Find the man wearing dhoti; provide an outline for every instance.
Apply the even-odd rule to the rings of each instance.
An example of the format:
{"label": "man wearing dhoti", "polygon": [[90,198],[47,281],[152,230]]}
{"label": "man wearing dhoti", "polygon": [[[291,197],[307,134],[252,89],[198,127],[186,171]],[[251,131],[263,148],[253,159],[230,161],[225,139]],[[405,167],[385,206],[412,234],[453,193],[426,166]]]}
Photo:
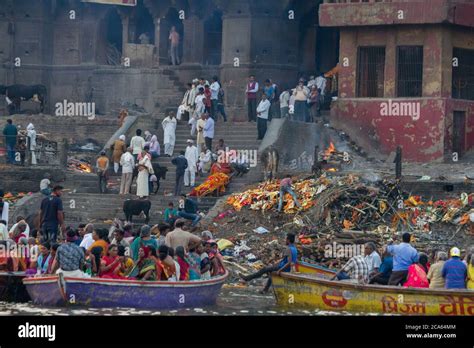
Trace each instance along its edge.
{"label": "man wearing dhoti", "polygon": [[184,185],[187,187],[191,186],[192,188],[195,184],[195,175],[197,171],[197,164],[199,157],[198,151],[192,140],[188,138],[187,143],[188,145],[185,152],[185,157],[187,161],[188,165],[186,169],[185,168]]}
{"label": "man wearing dhoti", "polygon": [[145,150],[142,153],[141,158],[138,163],[138,171],[139,171],[137,179],[137,196],[141,198],[148,197],[149,195],[149,176],[154,173],[151,161]]}
{"label": "man wearing dhoti", "polygon": [[27,127],[27,135],[29,138],[29,148],[31,155],[31,162],[32,166],[37,164],[36,155],[36,147],[37,145],[36,140],[37,134],[33,124],[29,123]]}
{"label": "man wearing dhoti", "polygon": [[162,125],[164,132],[164,150],[165,156],[171,157],[173,153],[175,144],[176,137],[175,134],[177,124],[177,120],[176,119],[172,113],[171,113],[163,120]]}

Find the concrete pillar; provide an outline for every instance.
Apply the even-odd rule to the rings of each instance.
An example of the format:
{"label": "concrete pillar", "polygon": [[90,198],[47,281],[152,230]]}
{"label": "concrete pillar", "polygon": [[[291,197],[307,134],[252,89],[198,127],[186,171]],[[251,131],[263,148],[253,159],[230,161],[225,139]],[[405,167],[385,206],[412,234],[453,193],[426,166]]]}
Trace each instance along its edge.
{"label": "concrete pillar", "polygon": [[127,16],[121,16],[122,22],[122,51],[124,50],[129,38],[129,17]]}
{"label": "concrete pillar", "polygon": [[345,29],[341,29],[340,36],[340,61],[341,69],[339,73],[339,98],[353,98],[356,94],[356,80],[357,58],[357,35],[355,31]]}
{"label": "concrete pillar", "polygon": [[385,58],[384,81],[384,97],[388,98],[392,98],[397,97],[396,85],[397,75],[397,47],[396,36],[394,32],[390,32],[387,36],[385,51]]}
{"label": "concrete pillar", "polygon": [[183,64],[203,64],[204,42],[204,20],[195,15],[192,15],[183,21],[184,29],[183,38],[182,36],[183,44]]}

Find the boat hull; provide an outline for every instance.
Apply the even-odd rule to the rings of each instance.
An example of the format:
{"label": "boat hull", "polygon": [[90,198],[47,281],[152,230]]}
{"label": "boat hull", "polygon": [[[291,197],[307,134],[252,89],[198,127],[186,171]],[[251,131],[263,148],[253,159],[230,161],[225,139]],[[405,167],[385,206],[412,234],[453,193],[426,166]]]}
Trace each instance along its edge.
{"label": "boat hull", "polygon": [[148,309],[175,309],[206,306],[214,305],[216,301],[227,275],[206,281],[180,282],[155,282],[120,280],[104,279],[90,279],[65,277],[65,288],[69,303],[84,306],[101,308],[120,307]]}
{"label": "boat hull", "polygon": [[317,278],[311,275],[295,274],[272,274],[273,288],[277,304],[284,307],[297,307],[301,308],[359,313],[371,313],[403,315],[469,316],[474,316],[474,291],[465,290],[423,289],[414,289],[390,286],[363,285]]}
{"label": "boat hull", "polygon": [[25,277],[25,272],[0,272],[0,301],[13,302],[27,302],[31,299],[22,281]]}
{"label": "boat hull", "polygon": [[224,275],[210,280],[179,282],[154,282],[97,278],[80,278],[66,277],[60,282],[58,277],[30,278],[23,281],[34,303],[49,306],[72,305],[102,308],[115,308],[120,307],[150,309],[175,309],[206,306],[214,305],[228,273]]}
{"label": "boat hull", "polygon": [[28,293],[32,300],[34,304],[37,304],[47,306],[59,306],[65,304],[65,295],[61,286],[60,285],[60,281],[58,276],[52,276],[48,277],[30,278],[25,278],[23,281]]}

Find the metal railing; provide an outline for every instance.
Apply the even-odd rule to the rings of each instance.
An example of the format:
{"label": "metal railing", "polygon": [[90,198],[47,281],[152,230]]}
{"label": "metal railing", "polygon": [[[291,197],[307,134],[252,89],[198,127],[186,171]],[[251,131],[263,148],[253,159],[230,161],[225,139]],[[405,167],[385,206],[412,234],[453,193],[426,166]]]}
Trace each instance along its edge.
{"label": "metal railing", "polygon": [[397,97],[421,97],[422,95],[423,60],[423,46],[397,46]]}
{"label": "metal railing", "polygon": [[[7,136],[1,134],[0,139],[0,162],[27,166],[34,165],[61,165],[63,161],[61,156],[63,152],[59,143],[53,141],[42,139],[37,139],[35,149],[31,150],[29,139],[27,136],[18,135],[13,138],[9,137],[7,141]],[[10,143],[13,145],[10,149],[11,154],[6,143]],[[9,161],[13,159],[13,163]]]}
{"label": "metal railing", "polygon": [[474,100],[474,50],[455,48],[453,50],[452,73],[452,98],[461,99]]}

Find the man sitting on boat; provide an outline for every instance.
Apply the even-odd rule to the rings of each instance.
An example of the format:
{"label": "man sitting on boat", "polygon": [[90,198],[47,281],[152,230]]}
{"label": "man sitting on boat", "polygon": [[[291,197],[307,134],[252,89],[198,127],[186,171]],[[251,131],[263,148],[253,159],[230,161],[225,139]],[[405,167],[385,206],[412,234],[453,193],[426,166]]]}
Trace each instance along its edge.
{"label": "man sitting on boat", "polygon": [[383,255],[383,259],[378,271],[371,276],[368,277],[370,277],[369,284],[372,284],[387,285],[391,275],[393,267],[393,258],[386,250]]}
{"label": "man sitting on boat", "polygon": [[393,255],[393,269],[388,285],[400,285],[405,283],[407,279],[408,273],[408,268],[414,263],[418,262],[418,253],[416,249],[410,245],[411,237],[410,233],[407,232],[402,235],[402,243],[393,246],[391,241],[386,248],[387,252]]}
{"label": "man sitting on boat", "polygon": [[[282,272],[290,272],[296,264],[297,260],[297,250],[294,244],[295,240],[295,235],[291,233],[287,233],[286,242],[287,247],[284,252],[284,256],[282,260],[277,264],[272,265],[264,267],[257,272],[253,274],[245,276],[241,274],[239,275],[243,280],[247,282],[254,279],[259,278],[265,274],[276,272],[279,274]],[[272,283],[271,277],[269,276],[266,284],[263,290],[260,291],[261,294],[267,293]]]}
{"label": "man sitting on boat", "polygon": [[165,239],[165,244],[174,250],[176,250],[177,247],[182,246],[186,251],[190,249],[195,248],[197,244],[201,243],[201,238],[187,231],[184,231],[183,228],[185,224],[185,219],[178,219],[175,224],[175,229],[171,232],[167,233]]}
{"label": "man sitting on boat", "polygon": [[334,279],[357,283],[365,284],[368,282],[369,274],[369,268],[367,264],[366,259],[361,255],[356,255],[350,259],[343,267],[333,278]]}
{"label": "man sitting on boat", "polygon": [[364,247],[365,259],[368,266],[369,276],[371,278],[374,274],[378,273],[380,265],[381,265],[381,260],[380,256],[377,252],[375,243],[371,242],[367,242]]}
{"label": "man sitting on boat", "polygon": [[74,241],[76,235],[74,230],[68,230],[66,242],[58,247],[55,259],[53,263],[52,272],[58,274],[62,272],[64,276],[88,278],[90,276],[86,274],[81,270],[84,262],[85,257],[83,249],[75,244]]}

